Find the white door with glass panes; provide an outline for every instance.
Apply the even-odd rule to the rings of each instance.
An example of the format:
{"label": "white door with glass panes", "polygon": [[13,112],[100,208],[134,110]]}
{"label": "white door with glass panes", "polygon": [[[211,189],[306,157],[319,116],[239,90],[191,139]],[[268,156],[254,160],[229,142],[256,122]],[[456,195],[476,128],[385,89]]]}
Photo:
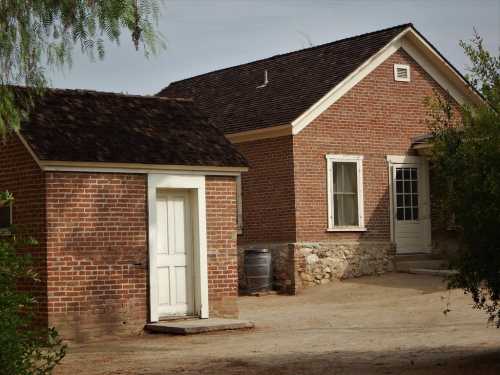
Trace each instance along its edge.
{"label": "white door with glass panes", "polygon": [[431,247],[430,238],[430,214],[427,164],[423,159],[421,162],[411,163],[392,164],[392,201],[394,233],[394,241],[396,245],[396,252],[399,254],[412,253],[429,252]]}
{"label": "white door with glass panes", "polygon": [[157,305],[159,318],[175,315],[189,315],[193,314],[194,301],[193,284],[193,243],[190,193],[185,190],[180,189],[176,190],[158,191],[156,206],[157,218],[156,264],[157,282]]}

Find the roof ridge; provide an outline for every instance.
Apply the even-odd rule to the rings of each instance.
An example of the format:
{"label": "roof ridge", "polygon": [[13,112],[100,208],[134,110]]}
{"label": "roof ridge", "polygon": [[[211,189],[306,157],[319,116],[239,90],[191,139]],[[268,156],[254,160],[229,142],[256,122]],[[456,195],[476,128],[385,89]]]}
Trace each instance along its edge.
{"label": "roof ridge", "polygon": [[[168,101],[189,102],[193,102],[192,98],[170,97],[162,97],[154,95],[149,95],[129,94],[121,92],[103,91],[86,89],[74,88],[68,88],[46,87],[45,90],[54,92],[58,92],[76,94],[91,94],[111,96],[124,97],[145,99],[164,100]],[[33,87],[28,86],[10,85],[9,86],[26,90],[33,89]]]}
{"label": "roof ridge", "polygon": [[[399,28],[405,28],[409,27],[414,28],[413,23],[410,22],[394,26],[348,37],[325,43],[315,46],[300,49],[275,55],[265,58],[254,60],[252,61],[214,70],[179,80],[171,82],[169,85],[180,82],[187,81],[192,79],[219,72],[256,63],[274,59],[280,57],[286,56],[300,52],[312,50],[323,47],[347,41],[358,38],[365,37],[370,35],[388,31]],[[157,96],[169,86],[167,86],[162,89],[156,94]]]}

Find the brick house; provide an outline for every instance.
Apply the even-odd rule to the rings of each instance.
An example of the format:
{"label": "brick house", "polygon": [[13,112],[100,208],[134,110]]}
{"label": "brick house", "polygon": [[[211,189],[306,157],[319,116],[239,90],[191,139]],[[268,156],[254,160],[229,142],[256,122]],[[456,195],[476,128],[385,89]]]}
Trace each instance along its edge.
{"label": "brick house", "polygon": [[[259,247],[272,248],[274,277],[278,287],[293,293],[300,287],[326,282],[333,279],[385,272],[392,269],[394,256],[443,250],[444,243],[432,229],[428,162],[425,156],[425,135],[429,133],[424,100],[436,91],[441,94],[447,93],[458,103],[477,103],[481,98],[450,63],[410,24],[406,24],[204,74],[172,83],[157,95],[192,98],[200,109],[222,130],[249,162],[250,170],[242,175],[241,214],[238,248],[241,255],[245,249]],[[240,257],[240,283],[244,284],[245,279]]]}
{"label": "brick house", "polygon": [[[37,103],[20,132],[12,135],[0,145],[0,190],[14,193],[15,203],[11,208],[2,208],[0,226],[7,227],[11,222],[26,230],[40,243],[29,250],[34,256],[41,281],[35,292],[39,305],[39,318],[43,325],[55,326],[66,339],[81,339],[106,333],[134,332],[144,327],[145,323],[174,315],[237,317],[236,179],[246,168],[246,161],[217,128],[195,109],[191,101],[74,90],[49,90]],[[19,88],[18,96],[27,93]]]}

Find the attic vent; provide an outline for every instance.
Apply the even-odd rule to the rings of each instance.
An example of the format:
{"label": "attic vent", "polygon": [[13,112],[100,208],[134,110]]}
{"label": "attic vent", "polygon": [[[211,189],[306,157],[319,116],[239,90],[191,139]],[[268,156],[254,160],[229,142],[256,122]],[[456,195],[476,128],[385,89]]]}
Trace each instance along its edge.
{"label": "attic vent", "polygon": [[396,81],[404,81],[409,82],[410,80],[410,68],[408,65],[394,64],[394,76]]}

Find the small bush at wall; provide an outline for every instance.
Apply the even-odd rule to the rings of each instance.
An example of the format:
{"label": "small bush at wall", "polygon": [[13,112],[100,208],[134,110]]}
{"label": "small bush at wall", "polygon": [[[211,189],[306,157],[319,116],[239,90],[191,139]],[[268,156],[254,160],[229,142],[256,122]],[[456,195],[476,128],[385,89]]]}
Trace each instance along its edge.
{"label": "small bush at wall", "polygon": [[[5,235],[0,236],[0,373],[12,375],[44,375],[51,374],[54,368],[64,356],[66,348],[63,344],[55,329],[44,329],[36,328],[35,315],[36,301],[30,292],[20,291],[18,287],[20,281],[34,283],[38,282],[37,274],[32,270],[32,262],[29,255],[23,254],[18,250],[36,244],[34,240],[24,238],[20,239],[13,228],[9,236]],[[7,204],[12,204],[13,197],[8,193],[4,192],[0,194],[0,207]]]}

